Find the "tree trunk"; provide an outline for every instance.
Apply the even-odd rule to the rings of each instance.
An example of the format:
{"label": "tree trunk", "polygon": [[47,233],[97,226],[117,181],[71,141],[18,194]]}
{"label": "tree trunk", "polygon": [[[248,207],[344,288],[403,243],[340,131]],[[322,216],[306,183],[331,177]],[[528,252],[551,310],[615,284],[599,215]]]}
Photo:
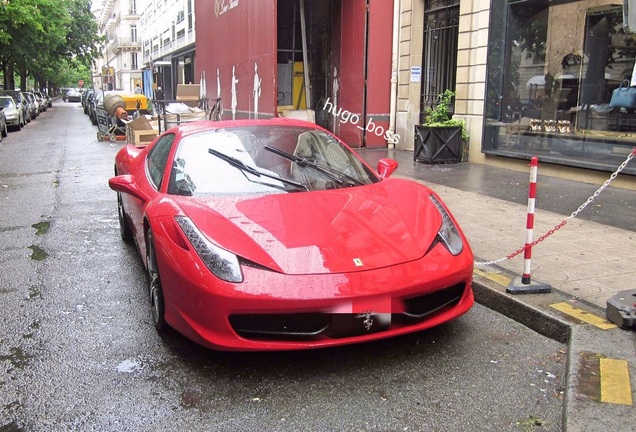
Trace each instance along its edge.
{"label": "tree trunk", "polygon": [[8,62],[6,66],[5,75],[5,88],[7,89],[14,90],[15,88],[14,71],[14,67],[13,63],[9,62]]}
{"label": "tree trunk", "polygon": [[21,67],[20,68],[20,87],[21,91],[26,91],[27,79],[28,76],[27,71],[25,66]]}

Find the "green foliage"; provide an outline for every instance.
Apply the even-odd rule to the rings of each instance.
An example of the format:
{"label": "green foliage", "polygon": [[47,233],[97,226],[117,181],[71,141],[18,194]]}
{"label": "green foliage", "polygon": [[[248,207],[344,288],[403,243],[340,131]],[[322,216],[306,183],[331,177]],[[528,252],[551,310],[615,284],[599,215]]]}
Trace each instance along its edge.
{"label": "green foliage", "polygon": [[59,71],[55,81],[59,87],[77,87],[79,80],[84,80],[87,86],[92,87],[92,71],[77,59],[73,58],[69,63],[66,59],[60,59],[55,69]]}
{"label": "green foliage", "polygon": [[57,87],[64,85],[61,81],[68,69],[75,69],[82,66],[78,71],[85,78],[84,69],[89,69],[93,60],[99,56],[99,49],[102,41],[98,34],[98,25],[91,12],[91,0],[20,0],[4,1],[0,0],[0,63],[4,77],[4,82],[7,87],[13,87],[18,80],[23,88],[31,79],[37,83],[48,81],[50,86]]}
{"label": "green foliage", "polygon": [[469,137],[466,127],[465,121],[463,120],[452,119],[451,114],[450,107],[452,104],[452,100],[455,95],[453,91],[447,89],[443,93],[439,95],[439,103],[434,107],[428,107],[426,110],[426,117],[423,125],[430,127],[442,127],[457,126],[461,127],[463,140],[468,141]]}

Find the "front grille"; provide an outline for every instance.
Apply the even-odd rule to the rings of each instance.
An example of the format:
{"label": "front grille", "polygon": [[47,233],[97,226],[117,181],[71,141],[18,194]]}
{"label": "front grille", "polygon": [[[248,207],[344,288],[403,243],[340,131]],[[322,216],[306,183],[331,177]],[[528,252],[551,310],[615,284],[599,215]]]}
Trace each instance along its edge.
{"label": "front grille", "polygon": [[249,314],[233,315],[229,317],[230,324],[239,335],[247,338],[286,339],[295,339],[299,338],[303,339],[312,338],[318,335],[327,329],[331,323],[331,316],[328,314],[316,313],[301,313],[297,314]]}
{"label": "front grille", "polygon": [[326,338],[338,338],[362,335],[398,327],[410,326],[441,313],[458,304],[465,290],[466,285],[462,283],[427,294],[403,299],[403,312],[391,314],[391,319],[373,314],[342,314],[320,313],[260,314],[236,314],[229,317],[230,324],[235,332],[242,337],[249,339],[278,341],[289,340],[314,340]]}
{"label": "front grille", "polygon": [[444,308],[454,306],[460,301],[465,289],[465,284],[461,283],[447,288],[423,295],[410,298],[404,300],[404,310],[403,314],[409,318],[420,320],[434,314]]}

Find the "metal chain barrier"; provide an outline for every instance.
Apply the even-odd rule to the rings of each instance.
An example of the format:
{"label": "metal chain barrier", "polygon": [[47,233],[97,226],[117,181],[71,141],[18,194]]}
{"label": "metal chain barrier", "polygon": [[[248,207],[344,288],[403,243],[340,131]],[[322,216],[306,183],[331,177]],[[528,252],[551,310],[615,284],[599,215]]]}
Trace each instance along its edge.
{"label": "metal chain barrier", "polygon": [[602,186],[597,189],[591,197],[576,210],[560,223],[533,242],[517,250],[505,257],[496,260],[484,262],[475,262],[474,266],[479,267],[497,264],[515,257],[525,251],[525,249],[536,245],[552,235],[561,228],[568,223],[571,219],[575,217],[598,197],[611,183],[636,155],[636,149],[635,147],[626,159],[608,179],[604,182]]}

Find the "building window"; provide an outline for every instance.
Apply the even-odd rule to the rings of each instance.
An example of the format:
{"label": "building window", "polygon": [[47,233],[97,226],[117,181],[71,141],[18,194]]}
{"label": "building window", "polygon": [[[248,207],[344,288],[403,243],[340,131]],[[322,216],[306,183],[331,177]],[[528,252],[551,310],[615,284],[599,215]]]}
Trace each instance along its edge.
{"label": "building window", "polygon": [[188,27],[187,27],[189,32],[193,30],[193,15],[192,0],[188,0],[187,4],[188,16]]}
{"label": "building window", "polygon": [[[492,0],[485,113],[486,118],[482,149],[486,153],[525,159],[537,155],[541,161],[613,172],[631,151],[636,135],[636,107],[615,107],[610,105],[613,91],[621,85],[629,86],[635,63],[636,49],[636,36],[624,33],[622,6],[609,5],[601,6],[597,0],[564,1],[524,0]],[[622,172],[636,175],[636,167],[628,167]]]}
{"label": "building window", "polygon": [[137,42],[137,27],[136,25],[132,25],[131,24],[130,29],[131,42]]}
{"label": "building window", "polygon": [[138,53],[134,52],[132,53],[131,54],[130,60],[131,64],[131,69],[134,70],[138,70]]}

